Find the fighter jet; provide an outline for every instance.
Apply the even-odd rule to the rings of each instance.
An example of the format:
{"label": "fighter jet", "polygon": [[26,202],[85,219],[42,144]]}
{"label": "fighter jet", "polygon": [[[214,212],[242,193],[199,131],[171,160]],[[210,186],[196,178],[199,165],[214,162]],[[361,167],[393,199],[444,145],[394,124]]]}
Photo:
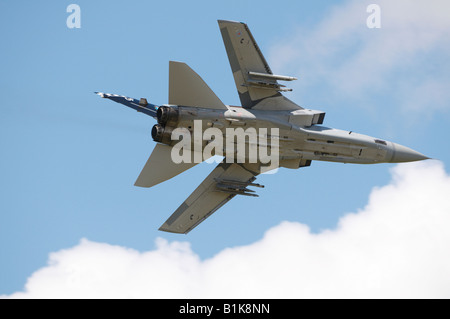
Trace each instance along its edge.
{"label": "fighter jet", "polygon": [[[236,155],[237,151],[226,143],[216,143],[220,137],[226,138],[231,129],[240,129],[246,133],[256,132],[257,139],[247,138],[243,140],[248,150],[271,150],[276,156],[277,167],[295,169],[310,166],[312,161],[322,161],[363,164],[408,162],[429,159],[424,155],[407,147],[389,141],[352,132],[322,126],[326,112],[304,108],[289,100],[283,93],[291,90],[279,82],[295,81],[296,77],[273,74],[246,23],[218,20],[219,26],[240,100],[241,106],[225,105],[199,76],[186,63],[169,61],[169,85],[168,104],[158,106],[148,102],[146,98],[136,99],[114,94],[94,92],[103,97],[125,105],[156,119],[158,123],[153,126],[151,134],[156,145],[135,183],[138,187],[152,187],[176,176],[212,156],[220,154],[224,158],[158,230],[186,234],[237,195],[256,197],[255,191],[248,187],[265,187],[253,182],[268,166],[259,158],[250,160],[250,151]],[[180,150],[175,148],[186,138],[184,153],[188,152],[186,161],[173,160]],[[206,131],[214,128],[215,138],[205,137]],[[197,129],[202,138],[188,139],[189,134],[195,135]],[[216,146],[207,156],[204,152],[212,143]],[[175,132],[182,132],[183,138],[176,138]],[[233,139],[232,146],[238,143]]]}

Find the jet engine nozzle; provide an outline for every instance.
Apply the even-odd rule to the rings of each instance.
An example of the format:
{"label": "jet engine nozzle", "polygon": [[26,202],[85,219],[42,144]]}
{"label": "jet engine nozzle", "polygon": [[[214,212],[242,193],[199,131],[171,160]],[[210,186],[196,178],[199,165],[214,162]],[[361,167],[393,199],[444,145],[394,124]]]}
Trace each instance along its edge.
{"label": "jet engine nozzle", "polygon": [[172,143],[171,137],[172,131],[172,129],[168,127],[163,127],[163,126],[159,124],[155,124],[152,129],[151,134],[154,141],[157,142],[169,145]]}
{"label": "jet engine nozzle", "polygon": [[157,113],[157,119],[159,124],[163,126],[174,126],[178,123],[179,119],[179,112],[177,107],[166,106],[162,106],[158,108]]}

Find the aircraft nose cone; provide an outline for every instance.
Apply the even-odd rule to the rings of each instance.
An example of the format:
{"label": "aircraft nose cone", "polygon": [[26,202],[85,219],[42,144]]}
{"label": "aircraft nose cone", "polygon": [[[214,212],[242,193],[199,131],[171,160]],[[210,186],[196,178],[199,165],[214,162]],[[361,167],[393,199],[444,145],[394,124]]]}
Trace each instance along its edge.
{"label": "aircraft nose cone", "polygon": [[428,159],[430,158],[414,150],[399,144],[393,143],[392,142],[394,153],[393,151],[393,156],[390,162],[393,163],[398,163],[407,162],[418,161]]}

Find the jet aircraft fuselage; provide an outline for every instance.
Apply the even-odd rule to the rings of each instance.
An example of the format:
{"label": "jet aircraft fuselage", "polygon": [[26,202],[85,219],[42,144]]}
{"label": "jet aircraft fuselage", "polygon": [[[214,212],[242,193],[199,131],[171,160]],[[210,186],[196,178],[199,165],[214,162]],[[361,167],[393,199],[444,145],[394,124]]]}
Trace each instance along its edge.
{"label": "jet aircraft fuselage", "polygon": [[[296,160],[303,160],[310,161],[315,160],[335,162],[363,164],[388,163],[400,163],[428,159],[423,154],[401,145],[388,141],[354,132],[321,126],[325,113],[311,110],[279,111],[253,110],[227,105],[227,110],[216,110],[169,105],[162,105],[158,122],[152,131],[152,135],[155,141],[164,143],[173,146],[178,142],[171,139],[171,134],[176,127],[188,128],[193,133],[194,121],[199,119],[203,121],[202,131],[210,127],[215,127],[220,129],[225,136],[227,128],[279,128],[279,150],[282,167],[295,168],[299,167],[284,166]],[[172,118],[164,119],[163,112],[169,113],[174,110]],[[167,131],[163,125],[170,124]],[[225,156],[227,154],[212,154]]]}

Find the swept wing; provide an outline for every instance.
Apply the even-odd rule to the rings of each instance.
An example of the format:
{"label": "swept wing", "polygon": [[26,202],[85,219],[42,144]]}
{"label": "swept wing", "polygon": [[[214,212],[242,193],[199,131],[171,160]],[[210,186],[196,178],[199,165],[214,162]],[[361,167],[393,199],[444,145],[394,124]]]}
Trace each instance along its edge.
{"label": "swept wing", "polygon": [[226,50],[241,103],[244,108],[248,108],[266,110],[297,110],[302,108],[282,95],[281,92],[291,91],[283,85],[278,83],[278,81],[291,81],[297,79],[289,76],[274,75],[248,27],[245,23],[231,21],[219,20],[218,22]]}
{"label": "swept wing", "polygon": [[263,187],[262,185],[252,183],[260,172],[258,164],[246,164],[230,163],[221,162],[210,174],[167,220],[160,228],[159,230],[176,233],[187,233],[198,225],[217,210],[230,200],[237,195],[257,196],[254,191],[247,188],[249,186]]}

